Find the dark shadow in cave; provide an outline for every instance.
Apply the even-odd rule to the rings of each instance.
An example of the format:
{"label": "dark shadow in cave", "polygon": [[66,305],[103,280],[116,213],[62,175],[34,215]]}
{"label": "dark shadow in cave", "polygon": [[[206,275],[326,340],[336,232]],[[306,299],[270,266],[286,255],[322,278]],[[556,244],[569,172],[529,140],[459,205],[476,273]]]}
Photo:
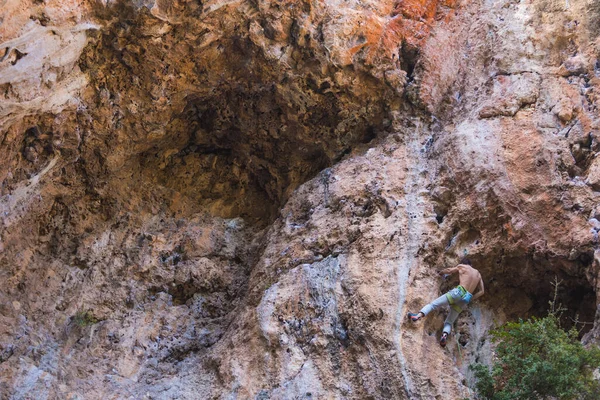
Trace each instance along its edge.
{"label": "dark shadow in cave", "polygon": [[[270,89],[258,94],[244,92],[232,93],[228,92],[213,98],[189,97],[187,106],[177,118],[176,126],[186,126],[188,130],[177,135],[186,138],[178,147],[176,152],[165,157],[165,150],[173,146],[173,142],[168,139],[140,155],[140,164],[145,171],[151,171],[151,178],[154,182],[183,194],[217,215],[227,218],[240,217],[259,224],[270,223],[277,215],[279,209],[294,189],[340,159],[351,151],[352,147],[370,143],[381,130],[374,125],[366,123],[346,137],[335,137],[335,128],[340,121],[337,116],[339,111],[333,101],[325,108],[316,107],[302,124],[290,118],[291,111],[280,104],[282,100],[277,93]],[[257,97],[261,97],[262,106],[257,101]]]}
{"label": "dark shadow in cave", "polygon": [[[287,45],[294,48],[294,66],[276,62],[261,46],[254,43],[245,28],[223,32],[219,39],[198,47],[190,44],[189,37],[195,36],[201,44],[207,28],[191,17],[202,12],[195,4],[187,4],[189,23],[172,25],[170,30],[157,36],[148,33],[160,28],[159,22],[146,8],[119,1],[113,5],[93,10],[107,26],[87,47],[78,65],[90,78],[90,86],[100,88],[93,101],[99,106],[89,120],[101,120],[106,115],[120,116],[102,129],[110,139],[105,140],[107,154],[114,151],[112,138],[131,140],[136,145],[127,156],[127,165],[120,169],[120,177],[136,177],[130,188],[144,190],[147,197],[156,197],[164,212],[180,216],[203,212],[226,218],[241,217],[253,225],[267,225],[277,217],[279,209],[297,187],[359,146],[369,143],[389,127],[390,103],[401,98],[395,89],[369,73],[351,68],[342,69],[325,61],[328,50],[320,44],[302,46],[294,39]],[[414,69],[418,58],[417,48],[405,48],[405,68]],[[263,21],[266,37],[271,35],[268,21]],[[350,79],[338,81],[334,78],[341,72]],[[161,106],[158,101],[167,101],[172,107]]]}
{"label": "dark shadow in cave", "polygon": [[[580,338],[592,328],[596,310],[596,292],[585,276],[585,272],[590,266],[591,260],[585,253],[576,260],[554,259],[534,260],[531,255],[516,257],[503,256],[499,264],[495,261],[495,257],[474,255],[470,256],[472,263],[482,274],[485,286],[485,295],[481,299],[490,309],[505,313],[509,321],[525,320],[532,317],[543,317],[547,316],[555,296],[554,282],[559,281],[554,308],[564,308],[559,314],[562,327],[567,330],[575,326],[579,331]],[[449,290],[456,282],[451,281],[444,284],[442,290]]]}

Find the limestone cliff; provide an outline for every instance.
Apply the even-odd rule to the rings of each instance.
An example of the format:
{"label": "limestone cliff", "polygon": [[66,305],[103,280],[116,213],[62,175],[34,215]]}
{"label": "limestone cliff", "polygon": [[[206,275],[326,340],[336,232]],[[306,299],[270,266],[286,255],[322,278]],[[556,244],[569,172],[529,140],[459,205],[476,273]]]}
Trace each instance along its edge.
{"label": "limestone cliff", "polygon": [[[486,332],[505,321],[545,313],[555,276],[563,280],[558,299],[585,324],[582,341],[600,345],[600,252],[597,240],[600,229],[600,4],[595,0],[284,0],[0,0],[0,399],[446,399],[473,398],[468,367],[473,361],[490,361],[493,353]],[[439,279],[437,271],[467,257],[483,274],[487,294],[460,315],[448,347],[437,345],[444,314],[431,316],[422,324],[410,325],[404,317],[456,283]]]}

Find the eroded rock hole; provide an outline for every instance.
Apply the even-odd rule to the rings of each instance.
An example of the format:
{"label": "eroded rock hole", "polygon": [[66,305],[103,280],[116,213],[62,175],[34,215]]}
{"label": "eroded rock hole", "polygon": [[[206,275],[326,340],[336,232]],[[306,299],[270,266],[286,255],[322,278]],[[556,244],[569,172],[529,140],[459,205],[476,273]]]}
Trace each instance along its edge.
{"label": "eroded rock hole", "polygon": [[417,47],[411,45],[406,42],[403,42],[401,51],[400,64],[401,68],[406,72],[410,81],[414,78],[413,74],[419,57],[419,51]]}
{"label": "eroded rock hole", "polygon": [[436,212],[436,217],[435,217],[438,224],[442,224],[446,215],[446,213],[442,212]]}
{"label": "eroded rock hole", "polygon": [[[89,75],[91,84],[99,89],[89,121],[103,121],[107,137],[101,160],[109,159],[108,167],[118,170],[120,177],[136,177],[132,187],[157,198],[147,208],[183,216],[203,212],[226,218],[242,217],[251,224],[267,224],[276,217],[279,209],[297,187],[359,146],[363,148],[375,138],[390,129],[389,102],[399,94],[383,81],[361,71],[348,68],[343,71],[353,79],[338,80],[340,70],[324,67],[311,43],[322,39],[322,32],[312,37],[301,31],[299,22],[293,22],[289,28],[290,40],[281,48],[294,47],[294,66],[278,63],[251,36],[234,33],[184,56],[172,49],[187,48],[189,32],[196,32],[201,39],[206,32],[197,26],[175,27],[156,42],[154,36],[139,33],[142,26],[156,27],[156,19],[146,8],[138,9],[120,2],[115,8],[98,10],[98,19],[107,21],[108,28],[87,47],[80,62],[80,68]],[[276,25],[262,18],[259,22],[267,39],[277,37]],[[416,64],[417,50],[405,45],[407,68]],[[134,145],[121,154],[115,154],[113,146],[121,140]],[[168,82],[157,82],[157,76],[169,75]],[[356,90],[363,84],[370,90]]]}
{"label": "eroded rock hole", "polygon": [[228,218],[240,216],[251,221],[268,221],[274,218],[279,208],[295,188],[349,152],[353,144],[369,143],[376,137],[379,130],[375,125],[366,125],[358,133],[332,141],[333,129],[339,122],[337,115],[339,111],[333,101],[329,107],[312,109],[305,116],[302,124],[291,120],[290,111],[279,105],[280,99],[278,94],[269,89],[258,93],[227,93],[217,98],[208,99],[191,97],[185,110],[172,125],[188,127],[175,140],[161,141],[140,156],[140,162],[147,176],[159,184],[182,194],[209,209],[214,214]]}
{"label": "eroded rock hole", "polygon": [[182,305],[187,303],[193,296],[198,290],[196,286],[190,281],[181,284],[171,285],[167,291],[172,297],[173,305]]}
{"label": "eroded rock hole", "polygon": [[[552,310],[559,315],[562,327],[568,329],[575,327],[580,333],[580,338],[591,329],[596,312],[596,294],[594,288],[583,274],[573,274],[572,271],[585,271],[585,259],[580,259],[570,262],[561,261],[555,265],[542,265],[530,259],[507,259],[489,269],[485,266],[482,271],[486,284],[485,302],[497,313],[506,315],[508,320],[526,319],[532,317],[546,317]],[[474,265],[481,264],[480,260],[475,260]]]}

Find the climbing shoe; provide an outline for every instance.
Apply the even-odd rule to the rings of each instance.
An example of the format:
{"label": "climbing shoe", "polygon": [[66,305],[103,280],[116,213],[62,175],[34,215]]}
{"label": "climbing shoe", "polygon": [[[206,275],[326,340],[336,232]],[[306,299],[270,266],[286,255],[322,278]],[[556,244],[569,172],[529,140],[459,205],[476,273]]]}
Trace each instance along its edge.
{"label": "climbing shoe", "polygon": [[417,322],[421,317],[420,318],[420,313],[413,313],[409,312],[408,314],[408,318],[413,322]]}
{"label": "climbing shoe", "polygon": [[446,346],[448,334],[445,332],[444,332],[441,337],[440,342],[441,347],[445,347]]}

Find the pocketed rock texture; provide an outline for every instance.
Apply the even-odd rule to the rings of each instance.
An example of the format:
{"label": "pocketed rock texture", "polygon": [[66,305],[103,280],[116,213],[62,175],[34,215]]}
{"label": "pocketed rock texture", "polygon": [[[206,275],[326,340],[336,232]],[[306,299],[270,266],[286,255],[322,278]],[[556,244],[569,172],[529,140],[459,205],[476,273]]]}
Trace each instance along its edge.
{"label": "pocketed rock texture", "polygon": [[[563,322],[568,327],[578,318],[585,345],[600,345],[600,201],[600,59],[600,6],[596,0],[455,1],[451,0],[312,1],[72,0],[0,0],[0,399],[473,399],[470,363],[493,360],[488,330],[506,321],[546,314],[558,278],[557,300],[568,309]],[[437,345],[445,312],[435,313],[417,324],[406,322],[406,313],[418,309],[457,283],[441,279],[436,271],[466,259],[482,272],[487,293],[460,315],[446,349]]]}

